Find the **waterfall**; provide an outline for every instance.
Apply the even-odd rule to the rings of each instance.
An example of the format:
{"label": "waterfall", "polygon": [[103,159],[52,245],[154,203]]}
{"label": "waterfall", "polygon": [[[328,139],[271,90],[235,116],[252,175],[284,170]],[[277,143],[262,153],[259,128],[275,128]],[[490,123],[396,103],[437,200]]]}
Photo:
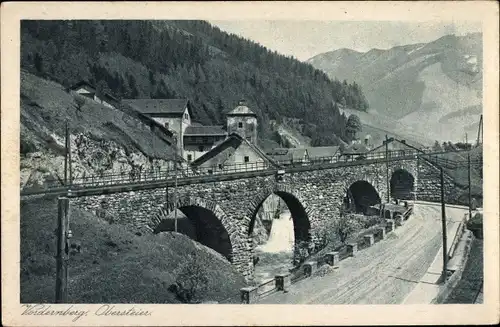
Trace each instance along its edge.
{"label": "waterfall", "polygon": [[274,253],[287,252],[293,252],[294,238],[294,228],[292,219],[289,212],[285,212],[280,215],[279,219],[274,219],[272,225],[269,238],[267,242],[256,249],[262,252]]}

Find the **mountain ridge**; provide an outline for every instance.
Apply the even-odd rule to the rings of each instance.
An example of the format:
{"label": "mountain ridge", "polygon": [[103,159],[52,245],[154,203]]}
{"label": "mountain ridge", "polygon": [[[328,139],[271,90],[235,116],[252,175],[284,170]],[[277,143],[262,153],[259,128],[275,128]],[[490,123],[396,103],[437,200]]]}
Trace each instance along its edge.
{"label": "mountain ridge", "polygon": [[[385,50],[373,49],[363,52],[340,49],[317,55],[306,61],[315,67],[324,71],[332,78],[355,80],[363,90],[371,108],[382,116],[396,118],[402,124],[408,125],[417,130],[420,124],[420,133],[439,140],[462,140],[465,132],[469,132],[466,122],[470,120],[480,120],[477,111],[463,110],[471,106],[482,106],[482,33],[470,33],[460,36],[451,34],[443,36],[431,42],[396,46]],[[423,123],[417,119],[430,113],[432,117]],[[432,127],[430,134],[428,122]]]}

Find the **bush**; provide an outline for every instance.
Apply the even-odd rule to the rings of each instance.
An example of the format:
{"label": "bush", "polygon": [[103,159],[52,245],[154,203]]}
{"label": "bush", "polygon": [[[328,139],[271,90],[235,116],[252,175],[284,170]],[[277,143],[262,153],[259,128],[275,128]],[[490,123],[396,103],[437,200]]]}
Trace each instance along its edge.
{"label": "bush", "polygon": [[207,288],[208,281],[203,264],[200,261],[199,257],[195,254],[191,259],[187,261],[181,272],[177,277],[176,282],[169,287],[169,291],[173,292],[180,301],[184,303],[195,303],[201,300]]}
{"label": "bush", "polygon": [[36,148],[34,144],[28,141],[21,138],[20,145],[20,153],[23,155],[25,155],[29,153],[36,152]]}
{"label": "bush", "polygon": [[476,213],[476,215],[467,222],[467,229],[468,229],[473,232],[474,236],[480,239],[484,238],[483,237],[483,215],[480,213]]}

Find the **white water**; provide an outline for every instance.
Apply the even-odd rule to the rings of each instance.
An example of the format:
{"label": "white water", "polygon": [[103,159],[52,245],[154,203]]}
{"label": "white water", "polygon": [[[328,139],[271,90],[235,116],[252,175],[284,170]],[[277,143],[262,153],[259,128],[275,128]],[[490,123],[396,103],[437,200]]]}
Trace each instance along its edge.
{"label": "white water", "polygon": [[274,219],[272,225],[270,233],[268,240],[265,244],[261,245],[256,248],[257,251],[272,253],[287,252],[293,252],[294,236],[294,228],[292,219],[289,212],[280,214],[279,219]]}
{"label": "white water", "polygon": [[293,267],[292,263],[293,257],[294,235],[294,230],[293,221],[289,212],[286,212],[281,214],[279,219],[274,219],[272,225],[269,238],[266,243],[256,247],[255,252],[259,258],[259,262],[255,265],[255,279],[257,283],[274,277],[278,273],[285,271]]}

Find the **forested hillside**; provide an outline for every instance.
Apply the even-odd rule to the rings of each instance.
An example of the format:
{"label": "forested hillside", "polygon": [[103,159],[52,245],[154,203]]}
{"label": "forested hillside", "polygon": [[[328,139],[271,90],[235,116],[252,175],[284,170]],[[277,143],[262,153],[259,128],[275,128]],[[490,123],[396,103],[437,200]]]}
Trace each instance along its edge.
{"label": "forested hillside", "polygon": [[331,79],[324,73],[310,65],[272,51],[254,42],[226,33],[204,21],[23,21],[21,25],[21,67],[29,71],[67,86],[84,79],[96,84],[99,91],[110,91],[119,98],[157,98],[182,97],[191,99],[195,120],[204,124],[224,124],[224,113],[232,109],[240,98],[245,98],[249,106],[259,117],[261,138],[273,138],[268,121],[275,120],[279,121],[284,117],[296,118],[302,123],[304,134],[312,138],[312,143],[318,145],[339,144],[339,137],[345,139],[344,133],[346,118],[338,111],[341,106],[366,111],[369,106],[358,85]]}

